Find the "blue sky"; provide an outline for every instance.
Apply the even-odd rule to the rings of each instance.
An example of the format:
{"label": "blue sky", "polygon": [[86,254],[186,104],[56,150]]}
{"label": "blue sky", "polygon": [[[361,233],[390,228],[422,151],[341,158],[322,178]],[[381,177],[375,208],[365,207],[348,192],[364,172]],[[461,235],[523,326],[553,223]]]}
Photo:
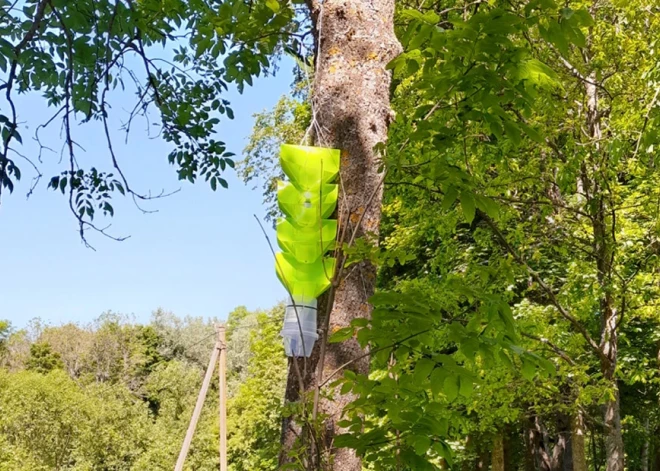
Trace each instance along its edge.
{"label": "blue sky", "polygon": [[[152,311],[160,307],[182,316],[224,317],[236,306],[245,305],[249,308],[268,308],[286,296],[275,276],[271,253],[253,215],[264,216],[261,192],[244,185],[233,172],[228,172],[229,189],[214,192],[202,181],[194,185],[178,181],[174,167],[167,163],[168,145],[147,135],[145,121],[137,121],[126,144],[120,118],[125,118],[136,98],[130,91],[112,95],[113,111],[112,132],[118,157],[128,179],[136,190],[157,192],[181,189],[178,194],[145,205],[158,213],[142,214],[127,197],[115,201],[115,217],[109,220],[112,234],[131,237],[122,243],[89,233],[96,252],[84,247],[78,236],[76,221],[70,213],[64,196],[46,189],[47,179],[63,170],[58,163],[62,142],[57,123],[41,135],[57,153],[45,153],[42,168],[44,178],[36,192],[26,200],[31,177],[27,164],[22,164],[23,178],[11,196],[4,193],[0,213],[0,319],[9,319],[15,327],[23,327],[30,319],[37,318],[54,325],[71,321],[85,323],[109,310],[134,316],[138,322],[148,321]],[[254,113],[272,107],[281,95],[286,93],[292,80],[291,66],[285,62],[276,77],[260,78],[241,95],[232,89],[224,96],[231,101],[235,116],[233,121],[223,119],[218,126],[218,139],[226,141],[229,149],[240,156],[252,128]],[[78,151],[81,164],[111,170],[101,124],[74,126],[74,138],[86,151]],[[38,147],[31,137],[37,125],[45,121],[53,111],[47,109],[40,96],[33,94],[19,98],[19,120],[24,123],[22,153],[36,157]]]}

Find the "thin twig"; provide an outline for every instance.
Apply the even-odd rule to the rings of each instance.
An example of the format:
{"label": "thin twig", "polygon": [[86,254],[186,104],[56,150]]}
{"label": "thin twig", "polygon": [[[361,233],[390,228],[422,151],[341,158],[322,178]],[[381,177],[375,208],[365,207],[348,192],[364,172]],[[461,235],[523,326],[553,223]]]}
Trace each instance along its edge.
{"label": "thin twig", "polygon": [[572,366],[575,366],[575,362],[570,358],[567,353],[551,342],[548,339],[535,336],[527,333],[521,332],[521,335],[528,338],[544,344],[551,348],[557,355],[565,361]]}
{"label": "thin twig", "polygon": [[321,387],[328,383],[335,375],[353,363],[362,359],[370,355],[386,349],[398,346],[404,342],[415,337],[433,330],[429,328],[410,335],[402,339],[396,341],[390,344],[371,350],[364,354],[350,360],[339,367],[330,373],[325,380],[321,383]]}
{"label": "thin twig", "polygon": [[660,92],[660,86],[657,88],[653,98],[650,104],[646,113],[643,125],[636,143],[635,149],[632,158],[635,159],[639,151],[642,139],[648,124],[649,120],[650,114],[659,96]]}

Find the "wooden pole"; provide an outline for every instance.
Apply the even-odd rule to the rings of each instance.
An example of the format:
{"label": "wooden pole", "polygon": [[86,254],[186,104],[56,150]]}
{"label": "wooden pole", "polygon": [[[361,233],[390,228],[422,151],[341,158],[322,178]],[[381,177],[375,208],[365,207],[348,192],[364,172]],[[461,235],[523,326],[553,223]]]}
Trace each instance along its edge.
{"label": "wooden pole", "polygon": [[218,340],[213,350],[197,400],[196,404],[179,456],[176,464],[175,471],[183,471],[183,467],[192,441],[197,424],[200,417],[201,413],[216,364],[218,361],[221,346]]}
{"label": "wooden pole", "polygon": [[226,419],[227,415],[226,402],[226,353],[225,328],[224,324],[218,327],[218,341],[220,346],[219,365],[219,392],[220,448],[220,471],[227,471],[227,432]]}

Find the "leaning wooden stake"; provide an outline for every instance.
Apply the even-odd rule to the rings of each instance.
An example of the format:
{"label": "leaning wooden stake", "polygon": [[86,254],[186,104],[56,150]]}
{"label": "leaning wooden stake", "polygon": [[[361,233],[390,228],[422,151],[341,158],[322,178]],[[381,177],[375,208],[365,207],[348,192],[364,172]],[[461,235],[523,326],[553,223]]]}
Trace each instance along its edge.
{"label": "leaning wooden stake", "polygon": [[193,438],[194,434],[205,400],[211,381],[216,364],[220,353],[221,345],[218,339],[214,348],[211,357],[197,400],[196,404],[179,456],[176,464],[175,471],[183,471],[184,464]]}
{"label": "leaning wooden stake", "polygon": [[225,326],[221,324],[218,328],[218,341],[220,346],[219,365],[219,416],[220,426],[220,471],[227,471],[227,434],[226,419],[227,415],[226,406],[226,353],[225,330]]}

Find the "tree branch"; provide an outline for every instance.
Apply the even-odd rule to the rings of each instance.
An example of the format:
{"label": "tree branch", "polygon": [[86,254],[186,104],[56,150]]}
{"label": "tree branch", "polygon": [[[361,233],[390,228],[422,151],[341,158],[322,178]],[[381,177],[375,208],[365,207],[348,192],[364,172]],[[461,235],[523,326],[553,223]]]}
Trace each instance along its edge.
{"label": "tree branch", "polygon": [[371,350],[364,354],[352,359],[349,361],[343,364],[328,375],[320,385],[321,388],[326,385],[336,374],[340,372],[353,363],[362,359],[370,355],[386,349],[391,348],[398,346],[404,342],[415,337],[431,331],[431,329],[426,329],[410,335],[402,339],[396,341],[390,344]]}
{"label": "tree branch", "polygon": [[575,366],[575,362],[570,357],[567,353],[551,342],[547,339],[535,336],[534,335],[521,332],[522,336],[536,341],[548,346],[561,358],[565,361],[572,366]]}
{"label": "tree branch", "polygon": [[557,310],[561,316],[572,324],[575,328],[583,337],[594,352],[602,359],[607,359],[597,343],[594,340],[584,326],[560,303],[551,287],[547,285],[538,272],[531,268],[524,259],[520,256],[506,239],[495,223],[488,215],[477,209],[479,215],[488,225],[505,248],[516,261],[525,268],[541,287]]}

